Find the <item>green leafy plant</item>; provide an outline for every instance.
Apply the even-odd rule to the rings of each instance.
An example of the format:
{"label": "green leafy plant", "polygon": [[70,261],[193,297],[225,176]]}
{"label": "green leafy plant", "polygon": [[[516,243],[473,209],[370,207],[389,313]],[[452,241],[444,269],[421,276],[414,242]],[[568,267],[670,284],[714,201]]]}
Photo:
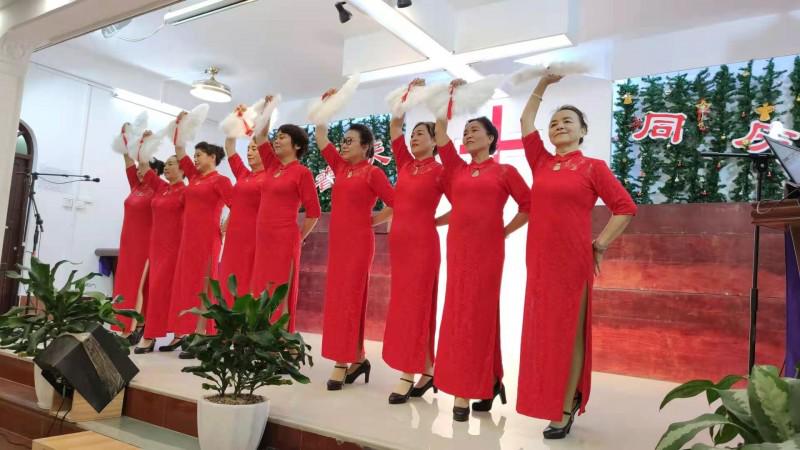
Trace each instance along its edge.
{"label": "green leafy plant", "polygon": [[[290,333],[286,328],[290,314],[284,313],[276,321],[271,322],[273,314],[287,295],[289,284],[280,285],[271,296],[267,289],[257,298],[251,294],[237,295],[237,285],[235,275],[231,275],[228,281],[229,291],[234,295],[233,304],[229,305],[223,295],[218,280],[211,280],[210,286],[214,301],[205,293],[200,294],[205,310],[197,308],[186,311],[213,321],[216,326],[216,335],[191,334],[184,343],[183,349],[195,355],[201,364],[183,368],[183,372],[191,373],[210,381],[201,385],[204,389],[218,392],[211,400],[219,403],[242,404],[260,402],[261,398],[253,395],[254,390],[265,385],[289,385],[294,381],[304,384],[309,383],[310,379],[300,372],[300,365],[313,365],[312,357],[306,353],[311,347],[305,343],[300,333]],[[283,374],[287,375],[292,379],[287,379]]]}
{"label": "green leafy plant", "polygon": [[658,443],[655,450],[679,450],[703,430],[708,429],[715,446],[729,443],[738,437],[741,441],[734,447],[716,447],[699,443],[692,446],[690,450],[729,449],[754,450],[800,450],[800,379],[779,377],[777,368],[770,366],[755,366],[745,389],[732,389],[733,385],[746,378],[737,376],[727,376],[716,384],[709,380],[695,380],[685,383],[669,392],[661,403],[660,410],[673,399],[693,397],[705,393],[709,405],[722,402],[713,413],[707,413],[688,421],[671,424]]}
{"label": "green leafy plant", "polygon": [[[100,292],[86,292],[86,283],[100,274],[94,273],[75,279],[77,271],[73,269],[64,285],[60,289],[55,286],[56,273],[66,261],[60,261],[52,267],[33,256],[30,268],[20,266],[21,272],[7,272],[6,276],[17,280],[27,287],[42,307],[37,309],[23,306],[14,307],[0,317],[0,348],[10,349],[15,353],[33,357],[46,348],[57,337],[64,333],[83,333],[93,324],[123,325],[115,316],[119,315],[143,321],[143,317],[135,311],[115,309],[113,305],[122,301],[120,296],[113,300]],[[128,350],[130,345],[126,339],[116,336],[122,349]]]}

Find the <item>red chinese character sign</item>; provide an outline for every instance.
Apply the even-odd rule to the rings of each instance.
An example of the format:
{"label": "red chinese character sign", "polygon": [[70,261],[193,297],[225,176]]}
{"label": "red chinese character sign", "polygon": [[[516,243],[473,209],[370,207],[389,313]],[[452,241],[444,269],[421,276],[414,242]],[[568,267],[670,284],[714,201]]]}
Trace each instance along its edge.
{"label": "red chinese character sign", "polygon": [[[771,124],[756,120],[750,123],[750,128],[747,135],[733,140],[732,144],[735,148],[744,149],[751,153],[760,153],[765,151],[769,148],[764,136],[767,135],[785,144],[791,144],[792,140],[800,139],[800,132],[778,126],[779,122]],[[772,127],[772,133],[769,132]]]}
{"label": "red chinese character sign", "polygon": [[373,156],[370,160],[371,163],[374,163],[376,161],[382,165],[387,166],[391,161],[391,157],[384,154],[385,148],[380,140],[379,140],[374,143],[373,147],[374,151]]}
{"label": "red chinese character sign", "polygon": [[686,119],[686,115],[682,113],[648,112],[644,117],[642,128],[631,136],[633,139],[638,141],[648,137],[652,139],[669,139],[672,145],[677,145],[683,141],[683,129]]}

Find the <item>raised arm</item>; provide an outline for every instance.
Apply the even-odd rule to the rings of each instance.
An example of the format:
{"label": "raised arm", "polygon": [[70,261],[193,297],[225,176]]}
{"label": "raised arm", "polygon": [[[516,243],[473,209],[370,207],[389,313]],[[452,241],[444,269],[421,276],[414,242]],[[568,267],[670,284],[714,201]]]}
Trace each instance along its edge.
{"label": "raised arm", "polygon": [[[180,143],[175,143],[175,154],[178,161],[180,162],[186,155],[185,147]],[[176,128],[180,123],[181,121],[185,119],[185,117],[188,113],[185,111],[181,111],[176,118]],[[189,176],[189,174],[186,175]]]}
{"label": "raised arm", "polygon": [[130,189],[134,189],[138,185],[137,168],[134,160],[127,155],[123,155],[125,163],[125,171],[127,180],[129,184]]}
{"label": "raised arm", "polygon": [[528,135],[536,130],[534,122],[543,97],[543,95],[548,86],[561,80],[564,76],[552,75],[546,75],[540,79],[534,90],[531,94],[522,113],[520,120],[521,122],[521,129],[523,137]]}
{"label": "raised arm", "polygon": [[[256,144],[260,146],[262,144],[268,141],[269,133],[271,126],[271,119],[272,118],[268,119],[266,124],[262,130],[254,136],[254,140]],[[274,96],[268,94],[265,98],[265,103],[268,104],[274,100]]]}

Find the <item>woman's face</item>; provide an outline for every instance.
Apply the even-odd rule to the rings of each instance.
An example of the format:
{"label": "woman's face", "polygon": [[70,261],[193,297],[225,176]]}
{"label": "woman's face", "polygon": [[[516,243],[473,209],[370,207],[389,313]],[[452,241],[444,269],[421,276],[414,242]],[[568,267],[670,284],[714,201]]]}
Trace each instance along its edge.
{"label": "woman's face", "polygon": [[480,122],[476,121],[470,121],[465,127],[463,135],[463,143],[470,155],[475,155],[483,151],[488,151],[489,148],[494,139]]}
{"label": "woman's face", "polygon": [[557,147],[570,147],[577,148],[581,138],[587,134],[581,126],[580,120],[578,116],[574,111],[568,110],[560,110],[552,116],[549,126],[549,138],[551,143]]}
{"label": "woman's face", "polygon": [[248,146],[247,154],[247,158],[249,166],[254,170],[259,170],[263,168],[263,165],[258,151],[258,147],[255,142],[256,141],[251,140]]}
{"label": "woman's face", "polygon": [[194,158],[195,167],[202,173],[205,173],[212,170],[216,169],[216,160],[214,156],[206,153],[200,149],[195,149]]}
{"label": "woman's face", "polygon": [[368,149],[368,145],[362,145],[361,140],[360,133],[354,130],[347,130],[341,143],[341,156],[347,161],[351,163],[359,162],[362,160],[366,159],[366,154]]}
{"label": "woman's face", "polygon": [[180,168],[176,156],[172,156],[167,159],[165,163],[164,174],[169,183],[172,184],[182,180],[184,175],[182,170]]}
{"label": "woman's face", "polygon": [[273,143],[273,148],[277,157],[282,159],[289,157],[297,157],[297,148],[293,144],[292,137],[288,134],[278,131],[276,135],[275,139]]}
{"label": "woman's face", "polygon": [[410,142],[411,146],[411,152],[416,158],[421,159],[432,156],[435,145],[434,139],[430,134],[427,126],[423,124],[419,124],[413,129]]}

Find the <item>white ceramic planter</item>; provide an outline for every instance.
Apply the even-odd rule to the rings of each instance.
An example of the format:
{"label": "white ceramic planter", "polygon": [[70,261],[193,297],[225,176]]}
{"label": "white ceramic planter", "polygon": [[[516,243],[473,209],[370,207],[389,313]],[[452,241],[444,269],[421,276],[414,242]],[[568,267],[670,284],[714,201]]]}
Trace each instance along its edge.
{"label": "white ceramic planter", "polygon": [[198,436],[201,450],[255,450],[263,435],[269,414],[269,399],[257,404],[247,405],[225,405],[214,403],[204,398],[197,401],[197,414]]}
{"label": "white ceramic planter", "polygon": [[37,405],[42,409],[50,410],[52,404],[55,392],[54,388],[49,383],[42,375],[41,370],[38,366],[34,364],[34,384],[37,400]]}

